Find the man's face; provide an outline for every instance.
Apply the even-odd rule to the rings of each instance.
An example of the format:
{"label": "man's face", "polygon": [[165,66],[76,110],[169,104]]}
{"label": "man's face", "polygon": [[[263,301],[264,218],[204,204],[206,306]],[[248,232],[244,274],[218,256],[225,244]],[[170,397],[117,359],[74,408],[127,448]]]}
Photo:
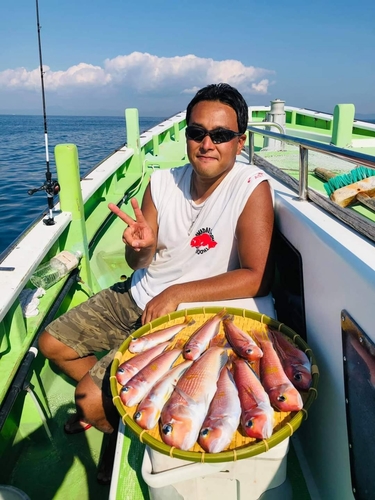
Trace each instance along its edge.
{"label": "man's face", "polygon": [[[215,179],[227,174],[233,166],[236,157],[240,152],[244,144],[246,136],[234,137],[231,141],[218,144],[214,144],[207,134],[200,143],[187,138],[187,151],[189,159],[197,175],[202,178],[209,179]],[[189,125],[195,125],[210,131],[220,128],[223,128],[238,132],[237,118],[236,113],[233,108],[218,101],[201,101],[194,106],[192,110]]]}

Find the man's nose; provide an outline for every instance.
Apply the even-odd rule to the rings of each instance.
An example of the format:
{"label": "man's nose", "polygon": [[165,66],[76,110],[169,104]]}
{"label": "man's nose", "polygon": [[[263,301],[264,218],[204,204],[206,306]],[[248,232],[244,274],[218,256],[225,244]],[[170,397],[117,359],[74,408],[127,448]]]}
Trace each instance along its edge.
{"label": "man's nose", "polygon": [[215,149],[214,148],[215,146],[210,136],[207,134],[203,139],[201,142],[201,148],[205,150]]}

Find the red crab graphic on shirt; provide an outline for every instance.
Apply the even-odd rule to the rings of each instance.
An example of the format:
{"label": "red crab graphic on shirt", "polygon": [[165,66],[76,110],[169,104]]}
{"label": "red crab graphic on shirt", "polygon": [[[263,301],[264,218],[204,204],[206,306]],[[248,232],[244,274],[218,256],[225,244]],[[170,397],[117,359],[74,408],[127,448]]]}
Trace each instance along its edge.
{"label": "red crab graphic on shirt", "polygon": [[191,247],[196,248],[196,253],[201,254],[206,252],[210,249],[216,247],[217,243],[214,239],[212,232],[210,228],[204,228],[200,229],[192,239],[190,243]]}

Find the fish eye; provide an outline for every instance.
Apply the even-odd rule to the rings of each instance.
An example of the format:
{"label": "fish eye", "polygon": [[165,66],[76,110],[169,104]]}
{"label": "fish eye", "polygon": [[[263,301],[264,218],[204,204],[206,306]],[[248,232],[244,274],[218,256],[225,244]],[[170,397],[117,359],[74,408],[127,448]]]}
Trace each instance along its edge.
{"label": "fish eye", "polygon": [[167,435],[172,433],[173,429],[173,426],[170,424],[165,424],[162,426],[162,430],[163,434]]}
{"label": "fish eye", "polygon": [[118,371],[118,373],[124,373],[124,369],[123,368],[119,368]]}
{"label": "fish eye", "polygon": [[248,348],[246,351],[246,354],[252,354],[253,353],[253,349],[252,348]]}
{"label": "fish eye", "polygon": [[134,420],[137,420],[141,418],[142,414],[142,412],[138,411],[134,414]]}
{"label": "fish eye", "polygon": [[277,397],[277,400],[281,402],[284,402],[288,399],[283,395],[281,395]]}
{"label": "fish eye", "polygon": [[295,374],[293,378],[297,381],[301,381],[302,379],[302,374],[299,372]]}
{"label": "fish eye", "polygon": [[202,437],[206,437],[209,433],[209,428],[205,428],[203,429],[202,429],[200,433]]}
{"label": "fish eye", "polygon": [[188,348],[184,350],[185,353],[189,353],[192,351],[190,350],[192,349]]}
{"label": "fish eye", "polygon": [[247,421],[245,425],[247,428],[251,428],[254,427],[254,423],[253,419],[251,419]]}
{"label": "fish eye", "polygon": [[128,386],[124,386],[121,390],[121,392],[128,392],[130,388]]}

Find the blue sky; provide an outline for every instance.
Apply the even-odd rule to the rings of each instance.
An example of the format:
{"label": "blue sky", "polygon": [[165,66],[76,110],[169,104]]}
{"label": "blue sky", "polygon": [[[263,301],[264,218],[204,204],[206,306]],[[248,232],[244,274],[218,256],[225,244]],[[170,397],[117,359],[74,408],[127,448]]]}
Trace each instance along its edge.
{"label": "blue sky", "polygon": [[[185,108],[197,89],[211,82],[226,81],[240,89],[249,104],[269,104],[270,99],[279,98],[285,100],[287,105],[305,107],[332,113],[336,103],[353,102],[358,115],[375,115],[375,0],[314,0],[310,2],[291,0],[278,1],[178,0],[143,0],[138,2],[127,0],[39,0],[40,21],[45,79],[47,114],[106,115],[122,115],[125,107],[137,107],[142,116],[168,116]],[[41,113],[41,96],[35,8],[35,0],[2,0],[0,7],[0,113]]]}

